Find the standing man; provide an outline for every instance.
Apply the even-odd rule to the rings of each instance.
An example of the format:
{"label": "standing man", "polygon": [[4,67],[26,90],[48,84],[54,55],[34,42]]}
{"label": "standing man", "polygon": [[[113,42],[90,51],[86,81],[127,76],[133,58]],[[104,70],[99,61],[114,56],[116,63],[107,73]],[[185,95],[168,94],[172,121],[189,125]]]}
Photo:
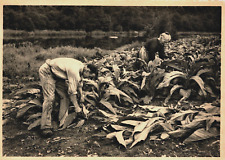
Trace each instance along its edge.
{"label": "standing man", "polygon": [[162,59],[166,58],[164,51],[164,44],[170,41],[171,39],[171,37],[169,33],[167,32],[161,34],[160,35],[158,38],[153,38],[149,40],[145,43],[144,48],[143,46],[139,52],[138,57],[146,61],[147,64],[149,61],[153,61],[155,59],[155,55],[157,51],[159,53],[159,57]]}
{"label": "standing man", "polygon": [[60,95],[60,99],[59,122],[60,120],[59,128],[63,125],[66,118],[68,114],[68,110],[70,101],[72,102],[75,108],[75,112],[76,112],[78,117],[86,117],[83,112],[78,103],[78,97],[80,97],[80,102],[83,103],[84,101],[84,96],[82,93],[82,88],[83,84],[82,77],[86,78],[97,77],[97,73],[98,73],[97,69],[94,65],[90,64],[84,64],[76,59],[70,58],[58,58],[50,60],[49,58],[40,68],[39,73],[40,79],[43,91],[44,100],[43,105],[42,113],[41,124],[42,135],[48,137],[53,134],[52,130],[52,126],[51,115],[55,98],[55,90]]}

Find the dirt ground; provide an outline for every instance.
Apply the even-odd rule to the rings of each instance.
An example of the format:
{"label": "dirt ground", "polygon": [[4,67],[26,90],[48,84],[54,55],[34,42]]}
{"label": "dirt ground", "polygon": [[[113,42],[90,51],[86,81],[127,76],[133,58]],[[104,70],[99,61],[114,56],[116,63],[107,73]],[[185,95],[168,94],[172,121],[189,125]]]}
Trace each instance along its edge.
{"label": "dirt ground", "polygon": [[[27,126],[22,120],[16,119],[16,111],[9,113],[8,122],[4,124],[2,128],[3,130],[3,156],[20,156],[59,157],[63,156],[68,157],[220,157],[220,147],[219,138],[213,138],[197,142],[193,142],[188,144],[183,144],[181,139],[154,140],[147,139],[145,142],[141,142],[131,149],[125,148],[114,139],[105,139],[106,134],[102,127],[102,123],[95,119],[88,119],[84,124],[84,125],[78,128],[70,128],[60,131],[55,131],[53,136],[50,138],[43,138],[40,134],[40,129],[38,128],[28,131]],[[12,89],[7,87],[3,92],[3,99],[10,98],[9,94]],[[17,88],[19,86],[13,85]]]}
{"label": "dirt ground", "polygon": [[214,138],[202,141],[197,142],[193,142],[189,144],[183,144],[182,140],[176,139],[169,139],[164,141],[160,140],[150,140],[149,138],[144,142],[139,143],[139,144],[131,149],[125,149],[122,145],[118,144],[115,140],[105,139],[105,132],[101,128],[101,124],[98,122],[91,119],[87,120],[83,126],[79,128],[70,128],[60,131],[54,132],[54,135],[50,138],[45,138],[41,137],[39,129],[28,131],[27,126],[17,119],[13,118],[17,113],[11,115],[11,119],[3,126],[3,156],[35,156],[46,157],[44,156],[58,157],[62,156],[69,157],[220,157],[219,139]]}

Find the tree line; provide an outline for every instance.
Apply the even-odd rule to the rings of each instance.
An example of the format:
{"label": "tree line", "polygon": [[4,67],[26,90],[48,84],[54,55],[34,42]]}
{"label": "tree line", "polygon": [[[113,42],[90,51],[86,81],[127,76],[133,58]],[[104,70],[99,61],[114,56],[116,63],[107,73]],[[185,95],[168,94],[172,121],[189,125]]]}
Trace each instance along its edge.
{"label": "tree line", "polygon": [[3,6],[3,29],[24,30],[28,31],[41,30],[83,30],[88,32],[96,30],[107,31],[128,31],[132,30],[137,31],[142,31],[144,30],[150,33],[155,33],[157,34],[166,31],[172,32],[181,31],[192,31],[215,32],[221,32],[221,6],[179,6],[175,7],[155,6],[117,6]]}

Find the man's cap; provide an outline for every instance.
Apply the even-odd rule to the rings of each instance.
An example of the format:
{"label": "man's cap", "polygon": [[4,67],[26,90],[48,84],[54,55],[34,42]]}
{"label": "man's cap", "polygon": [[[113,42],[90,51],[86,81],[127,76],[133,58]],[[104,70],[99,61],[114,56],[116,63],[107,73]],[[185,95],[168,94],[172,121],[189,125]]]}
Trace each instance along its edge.
{"label": "man's cap", "polygon": [[167,32],[163,32],[165,33],[160,34],[160,38],[165,42],[169,42],[171,39],[171,35]]}

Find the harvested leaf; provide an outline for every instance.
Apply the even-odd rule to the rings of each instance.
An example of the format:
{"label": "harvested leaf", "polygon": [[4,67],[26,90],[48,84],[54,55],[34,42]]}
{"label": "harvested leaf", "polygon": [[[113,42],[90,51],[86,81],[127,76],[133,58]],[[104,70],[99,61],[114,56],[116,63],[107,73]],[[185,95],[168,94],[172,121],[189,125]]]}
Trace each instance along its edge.
{"label": "harvested leaf", "polygon": [[30,117],[26,120],[29,121],[36,118],[40,117],[42,114],[41,112],[34,114],[30,116],[28,116]]}
{"label": "harvested leaf", "polygon": [[111,121],[116,122],[118,121],[118,116],[114,114],[111,114],[99,109],[100,112],[106,117],[111,119]]}
{"label": "harvested leaf", "polygon": [[135,139],[135,140],[132,144],[130,148],[131,148],[137,144],[138,142],[143,141],[147,138],[148,135],[150,130],[151,130],[151,127],[147,127],[149,128],[145,128],[142,132],[136,134]]}
{"label": "harvested leaf", "polygon": [[17,114],[16,118],[20,118],[31,108],[35,107],[37,105],[27,105],[25,106],[18,111]]}
{"label": "harvested leaf", "polygon": [[173,114],[171,117],[170,121],[180,121],[184,120],[185,117],[190,114],[195,114],[199,112],[200,111],[188,110],[186,111],[182,111],[178,113]]}
{"label": "harvested leaf", "polygon": [[126,121],[122,121],[121,124],[132,125],[130,126],[135,126],[141,123],[142,122],[144,121],[131,120],[124,120]]}
{"label": "harvested leaf", "polygon": [[220,133],[218,129],[214,127],[215,128],[212,128],[208,131],[203,128],[197,130],[190,136],[186,139],[185,139],[184,143],[188,143],[190,142],[197,141],[210,138],[212,137],[216,137],[220,135]]}
{"label": "harvested leaf", "polygon": [[99,103],[103,104],[106,108],[107,108],[113,113],[116,115],[116,111],[115,110],[112,106],[111,103],[110,103],[103,99],[101,99]]}
{"label": "harvested leaf", "polygon": [[74,112],[70,114],[66,117],[66,118],[64,122],[63,127],[60,129],[58,130],[62,130],[66,128],[72,123],[76,116],[76,113]]}
{"label": "harvested leaf", "polygon": [[83,81],[87,84],[94,86],[97,90],[99,90],[98,83],[97,83],[93,80],[87,79],[83,79]]}
{"label": "harvested leaf", "polygon": [[189,78],[196,81],[200,88],[204,96],[206,96],[207,95],[206,90],[204,86],[205,85],[204,82],[201,77],[197,76],[192,76],[194,77]]}
{"label": "harvested leaf", "polygon": [[164,87],[168,87],[170,83],[170,81],[174,79],[174,78],[178,78],[178,77],[182,78],[186,78],[187,75],[185,73],[178,71],[173,71],[169,73],[166,73],[162,82],[158,85],[157,89],[160,89]]}
{"label": "harvested leaf", "polygon": [[142,132],[135,134],[134,138],[135,140],[132,144],[130,148],[131,148],[139,142],[142,141],[144,141],[147,137],[149,133],[150,132],[154,131],[156,127],[158,124],[158,122],[153,124],[154,120],[150,120],[148,123],[148,124],[144,130]]}
{"label": "harvested leaf", "polygon": [[141,85],[141,91],[145,85],[145,82],[147,77],[145,76],[144,75]]}
{"label": "harvested leaf", "polygon": [[40,125],[41,125],[41,118],[36,120],[31,124],[29,125],[28,130],[30,130]]}
{"label": "harvested leaf", "polygon": [[205,110],[207,111],[205,112],[212,113],[220,113],[220,107],[213,106],[211,103],[204,103],[204,104],[199,107],[206,109]]}
{"label": "harvested leaf", "polygon": [[184,86],[180,85],[175,85],[171,88],[170,93],[165,100],[164,103],[168,103],[169,100],[173,94],[176,90],[181,88]]}
{"label": "harvested leaf", "polygon": [[124,130],[131,130],[128,128],[123,126],[117,125],[115,125],[111,124],[110,126],[115,130],[119,131]]}
{"label": "harvested leaf", "polygon": [[132,135],[131,137],[128,137],[130,138],[125,140],[126,146],[132,143],[133,141]]}
{"label": "harvested leaf", "polygon": [[165,131],[170,132],[168,131],[173,131],[174,129],[172,125],[168,123],[164,122],[166,123],[159,123],[160,127],[161,125]]}
{"label": "harvested leaf", "polygon": [[124,141],[123,134],[124,131],[118,131],[120,132],[116,132],[115,136],[116,136],[117,141],[121,144],[126,148],[126,142]]}
{"label": "harvested leaf", "polygon": [[179,129],[181,128],[178,129],[173,131],[168,132],[169,135],[175,138],[179,138],[185,136],[187,134],[187,130],[183,129]]}
{"label": "harvested leaf", "polygon": [[30,104],[34,104],[38,106],[42,106],[42,104],[39,99],[35,98],[37,99],[34,99],[28,102]]}
{"label": "harvested leaf", "polygon": [[150,140],[157,140],[158,138],[158,136],[150,136]]}
{"label": "harvested leaf", "polygon": [[86,120],[82,119],[77,123],[77,125],[73,127],[76,128],[83,126],[83,125],[85,121]]}
{"label": "harvested leaf", "polygon": [[106,138],[111,139],[115,137],[116,136],[116,132],[111,132],[113,133],[110,133],[106,135]]}
{"label": "harvested leaf", "polygon": [[165,132],[163,132],[160,137],[160,138],[164,140],[169,138],[170,135]]}
{"label": "harvested leaf", "polygon": [[137,132],[139,132],[143,131],[145,127],[146,127],[149,122],[149,120],[147,120],[147,121],[139,123],[139,124],[135,126],[134,130],[132,135],[133,135]]}
{"label": "harvested leaf", "polygon": [[36,94],[40,93],[40,89],[29,89],[27,92],[27,93],[32,94]]}

